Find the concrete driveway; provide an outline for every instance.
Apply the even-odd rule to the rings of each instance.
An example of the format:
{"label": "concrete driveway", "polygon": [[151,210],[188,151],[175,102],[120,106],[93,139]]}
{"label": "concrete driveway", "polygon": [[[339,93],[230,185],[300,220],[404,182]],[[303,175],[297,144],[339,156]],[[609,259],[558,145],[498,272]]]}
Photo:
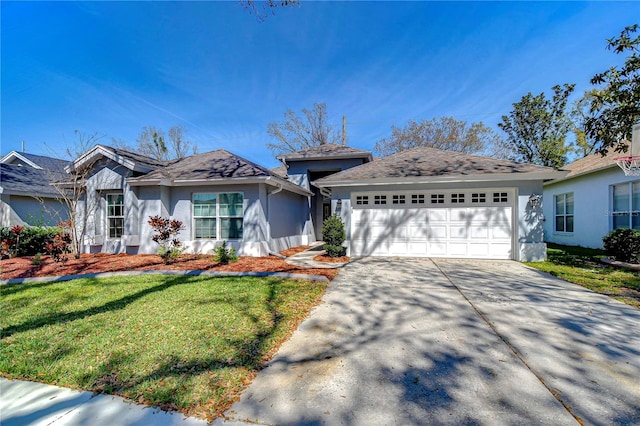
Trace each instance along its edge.
{"label": "concrete driveway", "polygon": [[330,286],[322,304],[317,307],[227,414],[226,424],[350,424],[358,425],[459,424],[640,424],[640,311],[610,299],[510,261],[472,261],[416,259],[367,259],[348,264]]}

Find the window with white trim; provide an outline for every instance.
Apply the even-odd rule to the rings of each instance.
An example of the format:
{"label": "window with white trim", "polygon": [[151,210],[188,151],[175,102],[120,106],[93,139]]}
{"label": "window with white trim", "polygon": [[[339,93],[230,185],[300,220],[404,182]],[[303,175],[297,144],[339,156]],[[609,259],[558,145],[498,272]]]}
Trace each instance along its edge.
{"label": "window with white trim", "polygon": [[393,195],[392,198],[392,204],[405,204],[405,195]]}
{"label": "window with white trim", "polygon": [[444,204],[444,194],[431,194],[431,204]]}
{"label": "window with white trim", "polygon": [[379,205],[386,205],[387,203],[387,196],[385,195],[375,195],[374,198],[374,204]]}
{"label": "window with white trim", "polygon": [[559,232],[574,233],[574,194],[572,193],[559,194],[554,196],[555,204],[555,220],[554,231]]}
{"label": "window with white trim", "polygon": [[106,194],[107,204],[107,232],[108,238],[119,238],[123,236],[124,220],[124,209],[123,194]]}
{"label": "window with white trim", "polygon": [[486,193],[472,193],[471,196],[471,202],[474,203],[486,203]]}
{"label": "window with white trim", "polygon": [[612,213],[613,217],[612,226],[613,229],[625,228],[636,229],[640,229],[640,181],[631,182],[614,185],[612,187]]}
{"label": "window with white trim", "polygon": [[356,205],[368,205],[369,203],[369,197],[365,195],[366,196],[356,196]]}
{"label": "window with white trim", "polygon": [[507,203],[508,201],[508,193],[506,192],[494,192],[493,195],[493,202],[496,203]]}
{"label": "window with white trim", "polygon": [[424,204],[425,202],[425,198],[424,194],[412,194],[412,201],[411,199],[412,204]]}
{"label": "window with white trim", "polygon": [[193,203],[194,239],[207,239],[238,240],[243,238],[243,193],[197,193],[193,195]]}
{"label": "window with white trim", "polygon": [[464,203],[465,201],[465,194],[463,193],[455,193],[451,194],[451,203],[453,204]]}

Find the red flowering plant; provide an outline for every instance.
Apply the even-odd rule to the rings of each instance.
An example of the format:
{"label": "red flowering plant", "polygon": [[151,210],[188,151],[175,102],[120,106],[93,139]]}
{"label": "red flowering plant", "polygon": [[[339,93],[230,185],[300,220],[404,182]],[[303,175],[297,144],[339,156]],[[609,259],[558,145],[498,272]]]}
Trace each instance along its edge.
{"label": "red flowering plant", "polygon": [[151,239],[159,245],[158,253],[166,264],[176,260],[180,256],[184,249],[181,242],[177,237],[180,232],[184,229],[183,222],[178,220],[167,219],[160,216],[151,216],[148,222],[150,226],[154,229],[154,233]]}

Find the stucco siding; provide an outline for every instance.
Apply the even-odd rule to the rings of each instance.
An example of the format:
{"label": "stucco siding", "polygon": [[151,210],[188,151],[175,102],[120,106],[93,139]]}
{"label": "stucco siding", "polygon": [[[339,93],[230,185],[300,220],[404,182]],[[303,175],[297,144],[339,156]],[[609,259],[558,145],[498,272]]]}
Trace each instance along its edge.
{"label": "stucco siding", "polygon": [[25,225],[34,226],[56,226],[59,222],[68,219],[68,214],[64,205],[55,199],[37,199],[29,196],[2,194],[0,205],[1,226]]}
{"label": "stucco siding", "polygon": [[[594,248],[602,248],[602,239],[612,228],[611,185],[640,180],[637,176],[627,176],[617,167],[598,172],[555,183],[551,183],[544,186],[544,215],[546,219],[544,226],[545,241],[553,243]],[[574,193],[574,230],[570,233],[555,232],[555,195]]]}
{"label": "stucco siding", "polygon": [[286,191],[282,191],[268,196],[268,221],[270,225],[270,246],[272,250],[279,251],[287,248],[293,245],[299,245],[308,243],[308,236],[305,236],[305,225],[310,213],[308,197],[303,196]]}

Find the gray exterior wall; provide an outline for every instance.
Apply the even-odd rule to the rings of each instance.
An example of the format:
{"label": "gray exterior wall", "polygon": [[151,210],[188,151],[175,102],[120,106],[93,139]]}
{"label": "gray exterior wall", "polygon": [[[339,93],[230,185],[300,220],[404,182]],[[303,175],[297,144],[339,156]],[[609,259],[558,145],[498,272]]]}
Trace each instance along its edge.
{"label": "gray exterior wall", "polygon": [[61,221],[68,219],[68,214],[64,204],[54,199],[49,198],[37,199],[29,196],[10,194],[0,194],[0,226],[11,227],[15,225],[44,226],[55,226]]}
{"label": "gray exterior wall", "polygon": [[355,167],[364,163],[364,159],[359,159],[338,159],[316,160],[304,160],[300,161],[296,160],[290,160],[286,162],[288,167],[287,171],[290,181],[299,185],[307,189],[312,189],[309,181],[308,172],[327,171],[334,171],[336,172]]}
{"label": "gray exterior wall", "polygon": [[[278,251],[295,245],[308,244],[309,236],[305,234],[309,214],[308,197],[285,191],[270,195],[276,188],[262,184],[238,185],[210,185],[183,187],[149,186],[130,187],[125,179],[129,172],[106,162],[102,169],[92,176],[88,185],[89,193],[97,195],[97,206],[90,214],[90,224],[86,239],[85,251],[116,253],[121,252],[147,254],[157,254],[158,245],[151,239],[153,230],[148,223],[149,217],[157,215],[182,221],[185,228],[178,236],[183,243],[187,252],[202,253],[209,253],[223,241],[213,240],[195,239],[193,224],[192,194],[197,193],[212,193],[239,192],[243,194],[244,213],[243,222],[243,239],[236,241],[227,241],[228,245],[235,248],[240,255],[257,256],[266,256],[271,250]],[[120,192],[124,193],[124,234],[122,238],[111,239],[106,236],[106,194]]]}
{"label": "gray exterior wall", "polygon": [[[332,212],[338,214],[344,222],[347,236],[347,245],[351,237],[351,193],[356,192],[423,190],[486,189],[499,189],[512,190],[516,197],[513,217],[515,246],[514,260],[531,261],[537,261],[546,259],[546,248],[543,229],[544,219],[542,205],[532,206],[528,199],[533,194],[542,195],[542,181],[497,181],[493,182],[482,182],[415,184],[406,185],[400,184],[379,185],[375,186],[369,185],[336,188],[332,188]],[[338,212],[338,200],[341,200],[341,207]]]}

